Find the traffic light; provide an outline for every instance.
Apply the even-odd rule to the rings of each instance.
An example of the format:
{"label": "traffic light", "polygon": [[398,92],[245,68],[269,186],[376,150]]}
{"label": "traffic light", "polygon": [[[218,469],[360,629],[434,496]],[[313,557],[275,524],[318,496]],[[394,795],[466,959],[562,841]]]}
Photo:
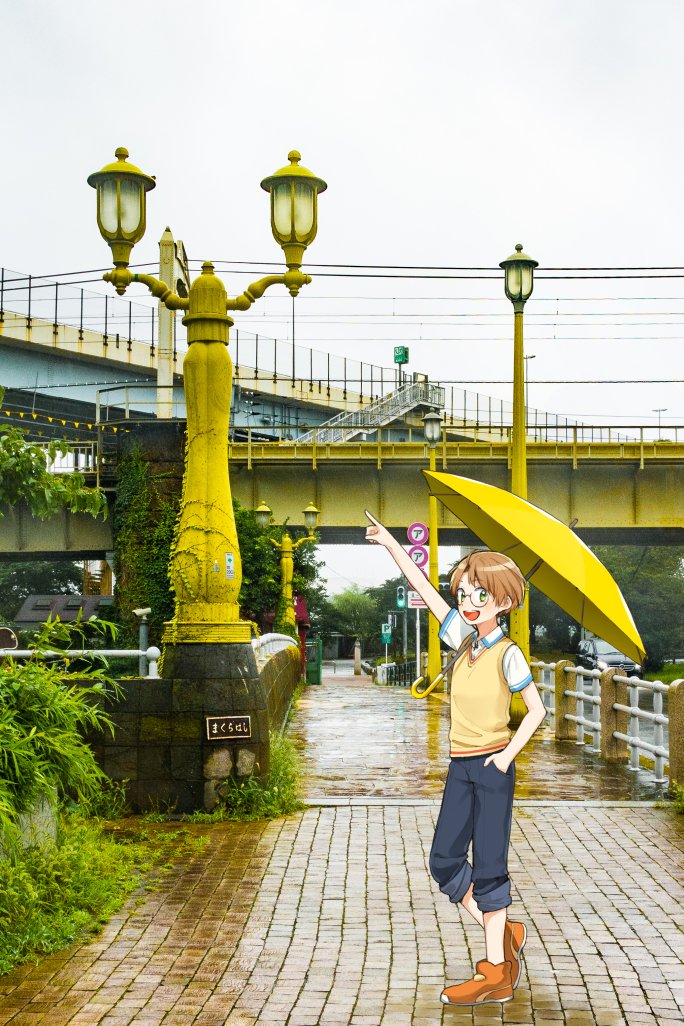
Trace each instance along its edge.
{"label": "traffic light", "polygon": [[400,609],[406,609],[406,590],[404,586],[397,586],[396,600],[397,608]]}

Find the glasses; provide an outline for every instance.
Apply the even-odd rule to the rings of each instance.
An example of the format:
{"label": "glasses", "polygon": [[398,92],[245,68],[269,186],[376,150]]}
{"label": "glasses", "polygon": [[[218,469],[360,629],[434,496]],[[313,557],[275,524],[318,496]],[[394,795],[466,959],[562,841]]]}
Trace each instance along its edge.
{"label": "glasses", "polygon": [[459,587],[456,594],[456,600],[458,605],[462,605],[467,597],[471,599],[473,606],[481,608],[485,606],[490,596],[488,591],[483,588],[478,588],[467,594],[463,589]]}

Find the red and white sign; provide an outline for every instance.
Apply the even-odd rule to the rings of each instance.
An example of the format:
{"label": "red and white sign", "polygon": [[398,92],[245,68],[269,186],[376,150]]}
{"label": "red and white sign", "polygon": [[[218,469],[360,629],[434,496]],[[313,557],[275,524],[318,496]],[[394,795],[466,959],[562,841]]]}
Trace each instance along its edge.
{"label": "red and white sign", "polygon": [[408,608],[414,609],[427,608],[426,604],[418,592],[409,589],[408,594]]}
{"label": "red and white sign", "polygon": [[413,545],[417,545],[422,546],[428,541],[429,533],[427,526],[420,522],[413,522],[407,530],[407,535],[409,542]]}

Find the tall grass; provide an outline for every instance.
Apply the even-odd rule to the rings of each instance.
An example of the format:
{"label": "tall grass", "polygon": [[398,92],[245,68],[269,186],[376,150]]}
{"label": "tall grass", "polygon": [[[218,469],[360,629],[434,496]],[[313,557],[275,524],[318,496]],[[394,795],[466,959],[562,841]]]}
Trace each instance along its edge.
{"label": "tall grass", "polygon": [[161,873],[192,856],[207,838],[190,836],[187,829],[126,828],[122,829],[67,816],[61,820],[56,844],[22,849],[13,860],[0,861],[0,975],[26,959],[54,951],[99,931],[101,927],[124,903],[129,894],[144,883],[148,889],[154,886]]}

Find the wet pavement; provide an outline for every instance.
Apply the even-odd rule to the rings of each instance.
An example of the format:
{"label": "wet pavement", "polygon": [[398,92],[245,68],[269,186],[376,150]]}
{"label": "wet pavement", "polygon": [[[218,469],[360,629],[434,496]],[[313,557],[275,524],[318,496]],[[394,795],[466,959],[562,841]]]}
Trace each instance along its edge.
{"label": "wet pavement", "polygon": [[652,807],[589,807],[567,802],[514,810],[511,844],[512,911],[529,929],[521,981],[512,1002],[460,1009],[440,1005],[441,988],[469,977],[484,952],[482,930],[442,895],[428,873],[427,862],[437,811],[435,802],[396,805],[319,806],[280,821],[191,827],[210,836],[207,845],[151,892],[138,892],[96,939],[0,977],[0,1025],[23,1026],[317,1026],[429,1026],[455,1024],[516,1023],[531,1026],[680,1026],[684,1016],[683,903],[684,828],[682,818]]}
{"label": "wet pavement", "polygon": [[[449,762],[449,694],[437,691],[421,701],[412,698],[408,687],[374,685],[368,676],[354,676],[352,663],[339,661],[325,666],[322,685],[305,688],[288,731],[296,745],[302,763],[302,795],[309,799],[363,796],[382,798],[441,798]],[[516,759],[516,798],[542,800],[654,800],[662,796],[664,788],[653,783],[653,774],[643,770],[636,773],[623,766],[605,764],[599,755],[573,742],[555,742],[551,728],[543,725]]]}
{"label": "wet pavement", "polygon": [[[442,987],[469,978],[484,952],[482,929],[441,894],[427,867],[448,757],[446,695],[418,702],[403,688],[381,688],[340,668],[322,686],[306,688],[289,729],[302,751],[309,809],[284,819],[245,824],[187,825],[191,832],[208,836],[207,844],[168,874],[154,891],[138,890],[98,937],[0,977],[0,1026],[340,1026],[419,1026],[512,1023],[528,1026],[680,1026],[684,1019],[684,818],[652,804],[605,800],[625,796],[630,774],[604,771],[587,752],[540,736],[519,763],[518,800],[514,809],[509,862],[512,887],[511,916],[525,922],[528,932],[520,984],[512,1002],[460,1009],[440,1004]],[[147,828],[176,830],[178,824],[155,824]]]}

